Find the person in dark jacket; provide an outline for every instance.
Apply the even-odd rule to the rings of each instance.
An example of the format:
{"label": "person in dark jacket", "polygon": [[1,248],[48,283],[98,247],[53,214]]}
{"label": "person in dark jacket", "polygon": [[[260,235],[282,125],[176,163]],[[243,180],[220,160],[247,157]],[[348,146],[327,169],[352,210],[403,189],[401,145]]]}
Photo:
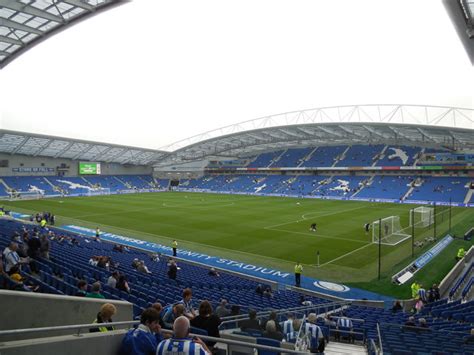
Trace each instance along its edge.
{"label": "person in dark jacket", "polygon": [[249,319],[244,320],[240,322],[239,321],[239,326],[242,331],[253,330],[260,330],[260,323],[258,319],[256,318],[257,314],[255,310],[250,309],[249,312]]}
{"label": "person in dark jacket", "polygon": [[81,297],[85,297],[87,294],[87,282],[84,280],[80,280],[77,284],[78,291],[76,292],[75,296]]}
{"label": "person in dark jacket", "polygon": [[[222,323],[220,319],[217,315],[213,314],[212,306],[206,299],[200,303],[199,310],[199,315],[195,317],[191,320],[191,325],[194,327],[206,330],[209,336],[216,337],[220,337],[218,326]],[[216,342],[210,341],[204,341],[209,346],[214,346]]]}
{"label": "person in dark jacket", "polygon": [[170,259],[169,263],[168,264],[168,273],[167,273],[169,278],[173,280],[176,280],[177,276],[177,271],[178,271],[176,263],[174,260],[175,259]]}

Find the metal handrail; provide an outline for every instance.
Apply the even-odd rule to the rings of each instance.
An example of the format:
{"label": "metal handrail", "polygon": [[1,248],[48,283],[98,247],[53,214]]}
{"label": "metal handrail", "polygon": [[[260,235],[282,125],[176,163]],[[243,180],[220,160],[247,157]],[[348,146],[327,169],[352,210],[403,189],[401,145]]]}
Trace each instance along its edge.
{"label": "metal handrail", "polygon": [[370,343],[371,347],[377,355],[381,354],[374,340],[372,339],[370,339]]}
{"label": "metal handrail", "polygon": [[45,327],[33,328],[17,329],[7,330],[0,330],[0,336],[9,335],[14,335],[31,333],[46,332],[52,331],[73,330],[77,330],[102,327],[121,326],[132,325],[139,324],[139,321],[123,321],[119,322],[99,323],[92,323],[76,325],[56,326]]}
{"label": "metal handrail", "polygon": [[[281,314],[291,312],[300,312],[308,310],[333,307],[338,306],[344,306],[352,303],[349,301],[340,301],[336,302],[329,303],[321,304],[302,306],[295,307],[278,310],[272,310],[257,312],[257,318],[263,316],[268,315],[272,312],[276,312],[278,315]],[[248,314],[241,314],[243,315],[229,316],[221,318],[222,322],[221,324],[226,324],[237,321],[242,320],[249,319]]]}
{"label": "metal handrail", "polygon": [[[35,328],[31,328],[0,331],[0,335],[8,335],[19,334],[34,333],[46,331],[75,330],[79,330],[89,328],[96,328],[102,326],[119,326],[140,324],[140,321],[124,321],[120,322],[98,323],[75,325],[59,326]],[[298,351],[284,348],[251,343],[230,339],[190,333],[189,336],[196,336],[206,341],[211,341],[223,343],[229,345],[235,345],[255,349],[268,350],[274,352],[282,352],[290,354],[307,354],[307,352]],[[173,330],[162,329],[161,332],[165,333],[172,334]]]}
{"label": "metal handrail", "polygon": [[378,321],[377,324],[377,331],[379,343],[380,353],[383,354],[383,346],[381,336],[380,327]]}

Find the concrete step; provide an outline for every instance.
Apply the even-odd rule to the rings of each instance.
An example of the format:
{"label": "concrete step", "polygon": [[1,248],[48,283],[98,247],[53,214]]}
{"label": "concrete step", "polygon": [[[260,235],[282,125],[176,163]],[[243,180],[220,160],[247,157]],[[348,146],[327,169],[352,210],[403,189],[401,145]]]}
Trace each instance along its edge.
{"label": "concrete step", "polygon": [[352,344],[330,341],[326,346],[324,353],[326,355],[332,355],[330,354],[337,355],[366,355],[368,354],[367,350],[364,346],[360,345]]}

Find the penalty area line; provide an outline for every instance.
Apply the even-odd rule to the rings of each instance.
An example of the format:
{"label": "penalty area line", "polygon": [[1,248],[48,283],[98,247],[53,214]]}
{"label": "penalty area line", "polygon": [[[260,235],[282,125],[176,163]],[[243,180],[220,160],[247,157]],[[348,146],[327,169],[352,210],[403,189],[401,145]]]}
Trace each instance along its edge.
{"label": "penalty area line", "polygon": [[[329,261],[325,263],[319,265],[319,267],[323,267],[324,266],[332,263],[345,257],[350,255],[367,247],[373,244],[374,243],[369,243],[359,248],[353,250],[336,258]],[[314,263],[313,266],[316,266]]]}
{"label": "penalty area line", "polygon": [[347,241],[359,243],[366,243],[366,242],[358,240],[346,238],[341,238],[334,236],[325,235],[314,233],[301,232],[282,229],[272,228],[266,228],[264,229],[271,230],[289,233],[293,234],[298,234],[305,235],[313,237],[328,239],[338,240],[342,240]]}

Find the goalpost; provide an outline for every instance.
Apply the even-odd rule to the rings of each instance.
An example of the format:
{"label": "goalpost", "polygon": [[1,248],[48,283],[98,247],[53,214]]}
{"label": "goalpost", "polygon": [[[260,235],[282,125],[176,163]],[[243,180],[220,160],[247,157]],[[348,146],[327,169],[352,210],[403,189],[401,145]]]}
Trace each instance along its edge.
{"label": "goalpost", "polygon": [[9,192],[10,196],[9,200],[11,201],[22,200],[33,200],[40,199],[44,197],[44,194],[40,191],[36,190],[32,190],[34,191],[11,191]]}
{"label": "goalpost", "polygon": [[101,188],[97,189],[90,189],[86,194],[86,196],[93,196],[110,195],[111,193],[110,188]]}
{"label": "goalpost", "polygon": [[377,220],[372,223],[372,243],[379,243],[386,245],[396,245],[411,237],[411,234],[405,233],[406,231],[401,227],[400,220],[400,216],[391,216],[378,220]]}
{"label": "goalpost", "polygon": [[428,227],[434,223],[435,216],[434,209],[433,207],[420,206],[411,210],[410,211],[410,226],[414,226],[420,228],[424,227]]}

